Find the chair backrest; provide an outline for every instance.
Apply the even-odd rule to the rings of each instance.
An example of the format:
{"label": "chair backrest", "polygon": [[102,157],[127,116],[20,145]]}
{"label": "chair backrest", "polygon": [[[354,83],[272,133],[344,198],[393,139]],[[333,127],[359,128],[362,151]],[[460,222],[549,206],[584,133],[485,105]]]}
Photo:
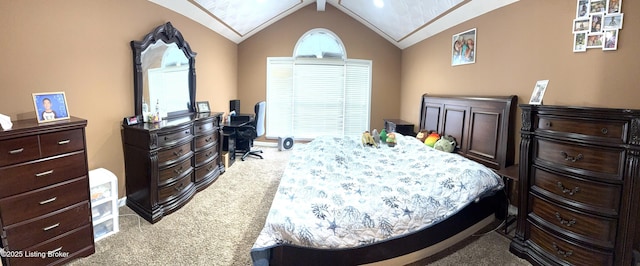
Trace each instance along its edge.
{"label": "chair backrest", "polygon": [[255,123],[256,128],[257,136],[262,136],[265,132],[265,124],[264,126],[265,119],[266,101],[262,101],[255,104],[255,119],[256,125]]}

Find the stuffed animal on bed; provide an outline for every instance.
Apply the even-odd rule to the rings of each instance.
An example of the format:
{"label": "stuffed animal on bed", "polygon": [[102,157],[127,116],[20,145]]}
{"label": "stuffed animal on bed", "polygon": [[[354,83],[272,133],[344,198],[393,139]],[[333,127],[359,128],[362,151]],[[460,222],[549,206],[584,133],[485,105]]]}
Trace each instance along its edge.
{"label": "stuffed animal on bed", "polygon": [[387,134],[386,142],[389,147],[394,147],[396,144],[396,134],[393,132],[391,132]]}
{"label": "stuffed animal on bed", "polygon": [[435,143],[433,148],[437,150],[443,151],[446,152],[453,152],[456,146],[456,143],[455,138],[450,135],[446,136],[443,136],[438,140]]}
{"label": "stuffed animal on bed", "polygon": [[427,137],[429,133],[429,131],[425,130],[421,130],[417,133],[416,137],[420,142],[424,143],[424,142]]}
{"label": "stuffed animal on bed", "polygon": [[424,141],[424,145],[425,144],[430,147],[434,147],[435,143],[440,139],[440,134],[434,131],[430,131],[430,132]]}
{"label": "stuffed animal on bed", "polygon": [[378,147],[378,145],[375,141],[374,139],[369,132],[370,131],[365,131],[362,136],[362,142],[363,146],[373,146]]}

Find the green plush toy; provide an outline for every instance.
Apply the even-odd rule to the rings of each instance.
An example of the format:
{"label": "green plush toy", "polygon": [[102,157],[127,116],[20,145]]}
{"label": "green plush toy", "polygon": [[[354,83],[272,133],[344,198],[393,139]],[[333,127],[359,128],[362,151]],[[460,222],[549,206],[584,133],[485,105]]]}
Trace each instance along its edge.
{"label": "green plush toy", "polygon": [[456,143],[455,138],[450,135],[446,136],[443,136],[438,140],[435,143],[433,147],[435,149],[446,152],[453,152],[456,146]]}

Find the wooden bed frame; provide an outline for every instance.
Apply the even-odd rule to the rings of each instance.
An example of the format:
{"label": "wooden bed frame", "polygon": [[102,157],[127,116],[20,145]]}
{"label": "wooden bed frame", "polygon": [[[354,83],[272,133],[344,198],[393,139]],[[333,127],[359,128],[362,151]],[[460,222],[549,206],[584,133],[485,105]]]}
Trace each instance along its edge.
{"label": "wooden bed frame", "polygon": [[[448,247],[471,235],[494,220],[494,215],[499,219],[503,219],[506,202],[505,193],[496,193],[468,206],[446,220],[405,237],[392,239],[366,246],[347,249],[330,250],[283,245],[271,249],[270,265],[325,265],[404,264],[416,261]],[[435,130],[442,134],[454,136],[458,143],[457,152],[463,156],[481,163],[493,169],[501,169],[514,163],[515,127],[515,119],[517,96],[493,97],[435,96],[424,94],[422,98],[420,129]]]}

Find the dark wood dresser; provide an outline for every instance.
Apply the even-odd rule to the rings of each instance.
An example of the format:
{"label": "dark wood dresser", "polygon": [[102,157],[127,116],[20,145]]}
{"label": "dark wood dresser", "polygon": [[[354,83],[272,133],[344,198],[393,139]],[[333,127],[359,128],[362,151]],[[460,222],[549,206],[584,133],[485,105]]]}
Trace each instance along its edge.
{"label": "dark wood dresser", "polygon": [[85,136],[86,120],[74,117],[70,119],[38,124],[36,119],[15,121],[11,130],[0,130],[0,218],[2,249],[7,256],[3,258],[3,265],[57,265],[65,263],[74,258],[87,256],[95,252],[89,192],[89,186]]}
{"label": "dark wood dresser", "polygon": [[204,189],[214,181],[225,170],[220,157],[221,151],[221,131],[220,124],[222,113],[202,114],[193,114],[156,123],[145,123],[131,126],[123,125],[126,182],[127,206],[151,223],[157,222],[164,216],[178,209],[187,203],[197,191]]}
{"label": "dark wood dresser", "polygon": [[545,265],[638,265],[640,257],[640,170],[639,166],[640,152],[640,110],[552,106],[521,105],[522,115],[519,196],[519,213],[517,230],[510,251],[534,264]]}

